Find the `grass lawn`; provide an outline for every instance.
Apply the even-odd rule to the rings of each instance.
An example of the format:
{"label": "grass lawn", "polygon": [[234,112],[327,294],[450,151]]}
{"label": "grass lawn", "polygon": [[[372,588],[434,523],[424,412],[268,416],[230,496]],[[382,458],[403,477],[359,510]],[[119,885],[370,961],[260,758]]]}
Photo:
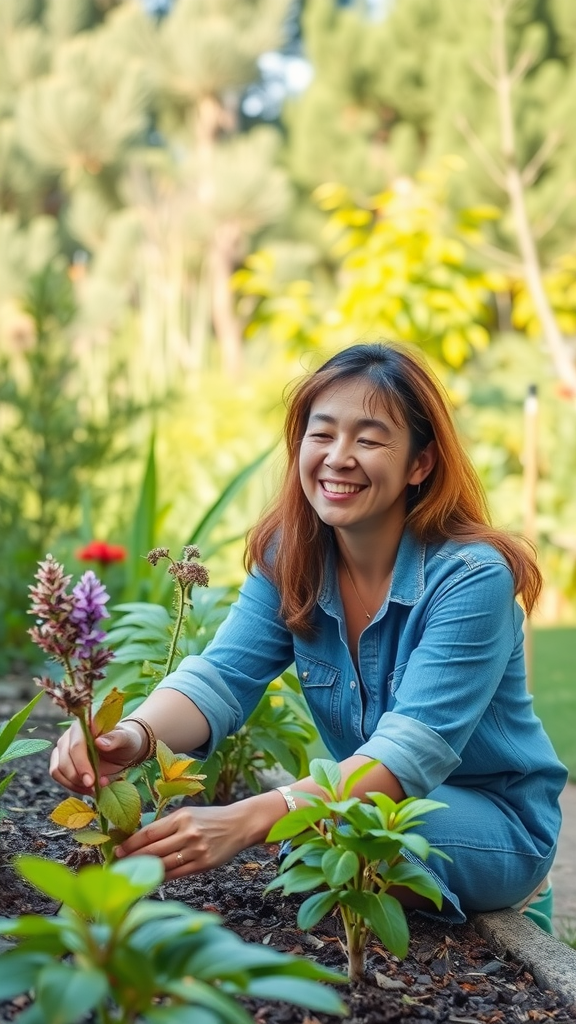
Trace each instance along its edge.
{"label": "grass lawn", "polygon": [[542,720],[559,757],[569,769],[571,779],[576,782],[576,627],[535,629],[533,633],[534,668],[534,704],[536,712]]}

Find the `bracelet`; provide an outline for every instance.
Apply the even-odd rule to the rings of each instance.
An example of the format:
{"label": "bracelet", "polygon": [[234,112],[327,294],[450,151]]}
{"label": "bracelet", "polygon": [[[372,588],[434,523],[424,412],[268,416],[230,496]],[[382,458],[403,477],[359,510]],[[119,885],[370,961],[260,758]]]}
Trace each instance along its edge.
{"label": "bracelet", "polygon": [[281,793],[286,803],[289,812],[297,810],[297,805],[292,792],[290,786],[285,785],[276,787],[277,791]]}
{"label": "bracelet", "polygon": [[144,720],[138,717],[131,716],[124,719],[121,724],[129,722],[134,722],[140,725],[145,731],[148,741],[145,757],[139,756],[123,767],[128,768],[136,766],[156,756],[157,742],[154,733],[150,725]]}

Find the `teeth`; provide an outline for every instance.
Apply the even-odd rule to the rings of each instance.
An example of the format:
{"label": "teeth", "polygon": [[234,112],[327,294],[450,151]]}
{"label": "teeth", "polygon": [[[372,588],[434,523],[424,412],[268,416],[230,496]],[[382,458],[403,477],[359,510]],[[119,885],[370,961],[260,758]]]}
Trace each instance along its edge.
{"label": "teeth", "polygon": [[343,493],[350,494],[359,492],[361,488],[353,484],[337,483],[328,482],[324,481],[322,485],[324,489],[330,493]]}

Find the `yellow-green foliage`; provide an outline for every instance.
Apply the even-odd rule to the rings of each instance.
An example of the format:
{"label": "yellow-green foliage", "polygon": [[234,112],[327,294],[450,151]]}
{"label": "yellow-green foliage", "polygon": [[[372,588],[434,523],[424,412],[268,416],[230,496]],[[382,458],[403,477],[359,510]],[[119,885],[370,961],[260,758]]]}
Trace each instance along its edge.
{"label": "yellow-green foliage", "polygon": [[[483,270],[471,258],[466,242],[476,238],[484,221],[498,218],[498,211],[491,206],[462,211],[459,220],[451,216],[445,202],[446,171],[454,162],[447,159],[436,174],[421,175],[418,179],[400,178],[384,192],[361,205],[349,190],[337,184],[325,184],[315,191],[317,202],[328,214],[324,230],[337,266],[336,291],[329,297],[306,281],[294,281],[280,289],[274,279],[274,263],[269,253],[256,254],[247,263],[246,269],[235,274],[234,285],[240,291],[259,300],[249,334],[265,326],[273,340],[296,343],[310,339],[315,346],[341,347],[367,336],[382,336],[420,344],[431,356],[457,369],[475,352],[487,347],[492,319],[490,306],[491,292],[506,287],[504,276]],[[454,165],[462,169],[463,160]]]}

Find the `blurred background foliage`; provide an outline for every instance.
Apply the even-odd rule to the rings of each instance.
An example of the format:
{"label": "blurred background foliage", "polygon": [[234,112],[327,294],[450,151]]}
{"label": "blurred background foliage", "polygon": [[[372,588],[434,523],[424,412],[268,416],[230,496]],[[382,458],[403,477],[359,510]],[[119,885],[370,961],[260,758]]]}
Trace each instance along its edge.
{"label": "blurred background foliage", "polygon": [[[147,575],[137,568],[145,540],[179,547],[213,508],[207,540],[214,583],[231,587],[242,580],[242,537],[274,490],[285,385],[336,349],[358,340],[389,337],[420,347],[448,390],[463,437],[488,489],[494,521],[517,531],[526,527],[524,399],[530,384],[539,388],[536,536],[547,583],[540,614],[543,622],[573,622],[576,585],[576,133],[576,29],[572,0],[356,0],[2,0],[0,7],[0,580],[0,670],[26,664],[26,591],[36,560],[50,550],[68,561],[93,538],[127,547],[127,561],[99,567],[118,601],[146,599]],[[232,480],[231,500],[218,500]]]}

